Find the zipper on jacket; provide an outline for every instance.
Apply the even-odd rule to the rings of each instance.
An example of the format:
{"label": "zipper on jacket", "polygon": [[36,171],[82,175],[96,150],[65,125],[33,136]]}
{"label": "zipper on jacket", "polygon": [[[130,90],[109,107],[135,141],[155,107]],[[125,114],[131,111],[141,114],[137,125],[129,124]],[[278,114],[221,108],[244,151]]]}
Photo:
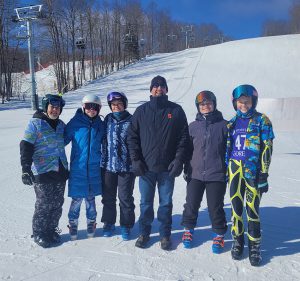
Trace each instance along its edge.
{"label": "zipper on jacket", "polygon": [[[88,143],[88,148],[87,163],[87,173],[88,183],[89,181],[89,163],[90,153],[90,149],[91,135],[92,121],[90,121],[89,124],[89,128]],[[89,183],[89,192],[91,195],[91,187]]]}

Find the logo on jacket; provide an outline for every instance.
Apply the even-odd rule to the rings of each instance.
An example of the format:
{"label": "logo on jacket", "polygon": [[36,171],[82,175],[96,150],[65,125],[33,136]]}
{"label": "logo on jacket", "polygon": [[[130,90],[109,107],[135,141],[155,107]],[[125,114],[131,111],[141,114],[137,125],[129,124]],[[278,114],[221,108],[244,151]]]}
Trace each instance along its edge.
{"label": "logo on jacket", "polygon": [[172,114],[170,113],[168,113],[168,119],[171,119],[172,118]]}

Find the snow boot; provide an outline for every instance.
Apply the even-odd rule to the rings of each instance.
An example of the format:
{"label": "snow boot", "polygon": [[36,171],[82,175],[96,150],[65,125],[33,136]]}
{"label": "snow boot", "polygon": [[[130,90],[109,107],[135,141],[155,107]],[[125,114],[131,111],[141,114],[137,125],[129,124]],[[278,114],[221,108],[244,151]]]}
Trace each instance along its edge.
{"label": "snow boot", "polygon": [[33,235],[34,241],[36,244],[44,248],[48,248],[52,245],[51,244],[48,238],[44,235]]}
{"label": "snow boot", "polygon": [[95,220],[87,220],[87,237],[89,238],[93,238],[95,236],[96,228],[96,224]]}
{"label": "snow boot", "polygon": [[224,235],[219,235],[215,233],[214,232],[213,237],[212,252],[216,254],[219,254],[223,252],[224,246]]}
{"label": "snow boot", "polygon": [[148,235],[140,235],[137,240],[135,244],[136,247],[141,248],[146,248],[148,241],[150,240],[150,236]]}
{"label": "snow boot", "polygon": [[242,235],[234,238],[231,250],[231,253],[232,259],[236,260],[240,260],[242,258],[244,247],[245,242],[244,241],[244,235]]}
{"label": "snow boot", "polygon": [[190,249],[192,246],[192,241],[193,237],[194,229],[185,229],[182,237],[182,241],[184,248]]}
{"label": "snow boot", "polygon": [[124,241],[128,241],[129,239],[130,232],[130,228],[129,228],[125,226],[121,226],[121,234],[122,238]]}
{"label": "snow boot", "polygon": [[69,222],[68,229],[69,227],[69,232],[71,240],[72,241],[76,240],[77,239],[78,231],[78,220],[70,220]]}
{"label": "snow boot", "polygon": [[49,231],[48,240],[52,243],[57,244],[61,243],[61,238],[60,233],[63,231],[57,227],[53,230],[51,230]]}
{"label": "snow boot", "polygon": [[105,223],[103,227],[103,236],[106,237],[111,237],[115,229],[115,225],[113,224],[107,224]]}
{"label": "snow boot", "polygon": [[260,248],[260,242],[258,241],[253,241],[249,240],[248,246],[249,252],[249,260],[251,265],[254,266],[259,266],[262,260]]}
{"label": "snow boot", "polygon": [[162,251],[163,250],[170,250],[172,245],[172,242],[169,236],[165,236],[167,237],[162,237],[160,241]]}

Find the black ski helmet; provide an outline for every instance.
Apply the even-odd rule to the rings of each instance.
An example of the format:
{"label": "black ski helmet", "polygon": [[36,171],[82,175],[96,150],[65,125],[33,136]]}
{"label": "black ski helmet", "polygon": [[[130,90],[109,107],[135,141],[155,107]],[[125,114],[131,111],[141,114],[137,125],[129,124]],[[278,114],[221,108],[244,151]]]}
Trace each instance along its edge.
{"label": "black ski helmet", "polygon": [[62,96],[58,95],[50,94],[46,94],[45,97],[42,98],[42,108],[43,112],[47,113],[47,110],[49,103],[55,105],[59,105],[62,113],[62,111],[64,106],[65,106],[65,102]]}
{"label": "black ski helmet", "polygon": [[126,109],[128,105],[128,100],[125,94],[121,92],[120,92],[112,91],[114,92],[110,92],[107,96],[107,102],[110,108],[111,108],[111,102],[115,100],[120,100],[122,101],[124,105],[124,109]]}
{"label": "black ski helmet", "polygon": [[245,85],[241,85],[235,88],[232,93],[232,102],[235,110],[237,110],[236,100],[240,98],[242,96],[248,96],[252,98],[252,109],[255,109],[257,105],[258,99],[258,94],[256,89],[252,85],[244,84]]}
{"label": "black ski helmet", "polygon": [[203,102],[208,100],[213,102],[214,107],[214,111],[216,110],[217,104],[216,97],[213,92],[206,90],[199,92],[196,96],[195,100],[195,104],[198,111],[199,113],[199,104]]}

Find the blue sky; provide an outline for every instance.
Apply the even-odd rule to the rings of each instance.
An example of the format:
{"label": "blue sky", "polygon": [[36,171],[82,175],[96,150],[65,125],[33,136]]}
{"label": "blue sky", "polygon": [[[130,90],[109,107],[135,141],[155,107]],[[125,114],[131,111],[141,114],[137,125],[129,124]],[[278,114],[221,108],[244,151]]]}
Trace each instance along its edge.
{"label": "blue sky", "polygon": [[[262,28],[262,24],[267,20],[286,20],[289,16],[289,9],[294,0],[154,0],[159,8],[167,10],[173,19],[195,24],[206,23],[215,23],[224,33],[237,39],[256,37],[260,36]],[[144,9],[152,0],[142,0]]]}

